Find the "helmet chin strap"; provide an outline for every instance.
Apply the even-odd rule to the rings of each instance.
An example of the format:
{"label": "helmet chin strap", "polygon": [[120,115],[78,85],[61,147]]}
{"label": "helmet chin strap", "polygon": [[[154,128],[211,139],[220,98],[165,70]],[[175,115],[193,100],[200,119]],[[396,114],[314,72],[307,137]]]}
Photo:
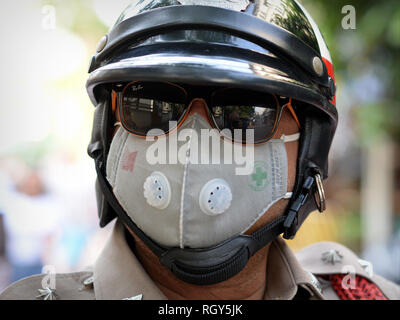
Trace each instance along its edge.
{"label": "helmet chin strap", "polygon": [[246,265],[250,257],[281,234],[284,233],[286,237],[290,237],[292,229],[295,229],[297,222],[297,216],[298,212],[306,200],[314,183],[314,177],[307,178],[299,197],[294,201],[288,211],[288,215],[281,216],[250,235],[241,234],[231,238],[215,246],[197,249],[160,246],[147,236],[128,216],[115,197],[102,169],[102,163],[100,155],[95,161],[98,182],[102,192],[106,200],[124,224],[140,238],[146,245],[159,259],[160,263],[169,269],[178,278],[189,283],[199,285],[207,285],[222,282],[232,277],[241,271]]}

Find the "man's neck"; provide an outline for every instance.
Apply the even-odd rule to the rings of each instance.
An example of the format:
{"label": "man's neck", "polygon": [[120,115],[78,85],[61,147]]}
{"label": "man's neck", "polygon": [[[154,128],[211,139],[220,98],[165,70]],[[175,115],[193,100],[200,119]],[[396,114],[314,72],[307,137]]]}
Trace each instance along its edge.
{"label": "man's neck", "polygon": [[211,285],[200,286],[187,283],[175,277],[167,268],[160,264],[158,259],[144,244],[138,237],[131,232],[135,240],[135,253],[146,271],[166,297],[171,300],[189,299],[200,300],[218,300],[222,299],[237,300],[247,299],[252,300],[259,300],[263,299],[266,285],[266,274],[267,258],[269,250],[269,245],[258,251],[255,255],[250,258],[248,263],[242,271],[233,277],[223,282]]}

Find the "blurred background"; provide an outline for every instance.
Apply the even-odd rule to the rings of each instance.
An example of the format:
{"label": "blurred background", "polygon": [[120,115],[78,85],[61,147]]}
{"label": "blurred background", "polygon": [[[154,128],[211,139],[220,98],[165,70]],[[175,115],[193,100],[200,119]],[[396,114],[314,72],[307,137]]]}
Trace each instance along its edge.
{"label": "blurred background", "polygon": [[[3,40],[0,64],[1,76],[0,137],[0,290],[17,279],[41,272],[43,266],[50,265],[58,272],[67,272],[86,267],[93,262],[104,244],[111,227],[99,229],[94,191],[95,172],[93,164],[86,151],[90,136],[94,108],[91,104],[85,90],[88,64],[99,40],[108,30],[131,0],[87,0],[53,1],[21,0],[4,3],[0,15],[0,33]],[[319,26],[330,48],[335,69],[338,92],[339,125],[330,156],[330,176],[325,185],[328,201],[328,210],[324,213],[312,213],[299,232],[295,240],[287,242],[295,251],[317,241],[338,241],[349,247],[363,258],[373,263],[374,271],[400,284],[400,147],[400,78],[400,2],[396,0],[376,1],[368,0],[348,1],[302,0],[302,4],[307,8]],[[344,29],[342,23],[349,11],[341,11],[348,4],[355,9],[355,29]]]}

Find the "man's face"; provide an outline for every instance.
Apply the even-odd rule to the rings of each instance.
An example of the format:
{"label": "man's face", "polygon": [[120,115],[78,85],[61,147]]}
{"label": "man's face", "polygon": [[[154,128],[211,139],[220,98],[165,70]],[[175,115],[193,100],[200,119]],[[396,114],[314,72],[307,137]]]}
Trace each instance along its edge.
{"label": "man's face", "polygon": [[[246,233],[250,234],[254,232],[278,217],[284,214],[289,201],[288,199],[281,199],[269,208],[260,219],[258,219]],[[296,174],[299,141],[296,141],[285,143],[288,162],[288,171],[287,192],[291,192],[294,186]],[[299,127],[296,121],[286,107],[283,111],[278,127],[272,139],[278,139],[283,135],[291,135],[299,132]],[[207,114],[207,104],[203,99],[195,98],[190,102],[190,110],[188,116],[196,114],[200,116],[209,122],[209,118]],[[115,115],[115,121],[120,122],[119,108],[116,108]],[[117,125],[113,134],[115,134],[118,129]],[[260,146],[255,146],[256,148]]]}

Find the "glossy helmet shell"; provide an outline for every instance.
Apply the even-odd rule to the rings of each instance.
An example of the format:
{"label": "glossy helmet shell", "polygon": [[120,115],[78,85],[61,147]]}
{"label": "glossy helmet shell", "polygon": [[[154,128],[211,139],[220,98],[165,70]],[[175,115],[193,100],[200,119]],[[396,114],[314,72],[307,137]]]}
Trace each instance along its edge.
{"label": "glossy helmet shell", "polygon": [[[306,10],[296,0],[234,0],[230,1],[214,0],[144,0],[134,2],[123,12],[107,35],[102,38],[90,64],[87,91],[96,111],[89,153],[93,158],[101,153],[105,161],[111,139],[108,118],[110,114],[109,101],[111,84],[139,79],[145,81],[165,81],[203,85],[216,85],[254,89],[292,98],[298,102],[297,110],[302,126],[294,196],[299,193],[306,177],[318,173],[325,179],[328,174],[327,157],[337,124],[338,117],[335,105],[335,87],[333,67],[328,48],[316,24]],[[107,224],[115,215],[104,200],[98,189],[98,201],[101,226]],[[293,236],[310,212],[317,208],[311,196],[299,213],[298,220],[289,237]]]}

